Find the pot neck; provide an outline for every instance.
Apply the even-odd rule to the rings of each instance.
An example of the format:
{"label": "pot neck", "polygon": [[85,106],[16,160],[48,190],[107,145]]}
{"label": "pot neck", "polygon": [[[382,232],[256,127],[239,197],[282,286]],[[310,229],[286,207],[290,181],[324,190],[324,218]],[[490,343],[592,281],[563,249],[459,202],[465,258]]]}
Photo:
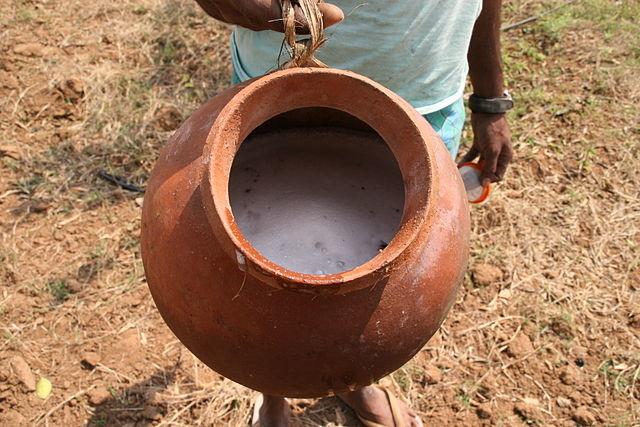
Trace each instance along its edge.
{"label": "pot neck", "polygon": [[[354,73],[330,69],[305,68],[279,71],[250,82],[237,93],[220,113],[212,127],[203,150],[203,177],[201,189],[208,220],[225,251],[237,261],[240,269],[271,286],[310,292],[347,292],[373,285],[384,278],[404,251],[412,244],[433,209],[430,203],[436,188],[432,147],[424,142],[430,136],[424,134],[418,120],[425,120],[405,101],[381,85]],[[399,165],[405,188],[405,205],[399,230],[385,249],[372,259],[352,270],[336,274],[319,276],[292,271],[272,262],[257,251],[244,236],[235,221],[230,205],[228,187],[233,160],[242,142],[259,126],[279,114],[306,107],[324,107],[346,112],[370,126],[387,144]]]}

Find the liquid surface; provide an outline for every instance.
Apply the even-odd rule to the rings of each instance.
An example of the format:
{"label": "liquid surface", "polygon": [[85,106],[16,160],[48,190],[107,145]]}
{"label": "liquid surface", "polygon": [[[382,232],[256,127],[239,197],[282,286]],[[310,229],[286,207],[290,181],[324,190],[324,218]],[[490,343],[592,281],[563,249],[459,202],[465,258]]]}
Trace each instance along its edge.
{"label": "liquid surface", "polygon": [[285,268],[302,273],[321,275],[337,273],[353,269],[375,257],[395,235],[400,223],[404,202],[404,188],[400,171],[394,157],[384,142],[376,134],[347,130],[296,129],[276,131],[251,136],[242,144],[233,164],[229,185],[229,194],[234,217],[244,236],[265,257]]}

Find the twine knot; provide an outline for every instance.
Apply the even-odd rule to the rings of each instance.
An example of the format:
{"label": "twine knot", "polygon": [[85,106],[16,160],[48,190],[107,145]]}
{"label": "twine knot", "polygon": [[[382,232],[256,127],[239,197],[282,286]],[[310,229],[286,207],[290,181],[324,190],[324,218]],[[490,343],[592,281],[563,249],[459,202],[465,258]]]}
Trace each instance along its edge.
{"label": "twine knot", "polygon": [[[323,19],[318,4],[323,0],[280,0],[281,5],[284,29],[284,41],[291,59],[280,68],[285,69],[299,67],[327,67],[326,64],[315,58],[314,54],[326,41],[323,31]],[[296,32],[295,6],[299,7],[303,16],[306,20],[309,31],[309,38],[298,39]]]}

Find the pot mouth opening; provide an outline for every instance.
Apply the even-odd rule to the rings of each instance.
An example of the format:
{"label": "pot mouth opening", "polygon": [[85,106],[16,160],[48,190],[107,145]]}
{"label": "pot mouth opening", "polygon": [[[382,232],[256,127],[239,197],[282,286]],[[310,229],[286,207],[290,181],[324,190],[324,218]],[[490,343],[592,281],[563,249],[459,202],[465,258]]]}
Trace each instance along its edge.
{"label": "pot mouth opening", "polygon": [[384,251],[399,229],[404,205],[405,188],[397,161],[383,139],[363,122],[345,112],[323,107],[290,110],[272,118],[255,129],[242,143],[235,156],[229,178],[229,196],[233,217],[245,240],[265,258],[283,268],[298,273],[322,276],[343,273],[361,266]]}
{"label": "pot mouth opening", "polygon": [[428,212],[433,177],[430,152],[414,120],[419,116],[411,107],[390,91],[359,75],[334,70],[301,69],[277,72],[251,82],[238,92],[220,113],[208,137],[205,172],[213,200],[215,220],[221,222],[223,234],[233,245],[240,268],[273,276],[290,284],[329,285],[354,281],[375,271],[385,270],[415,238]]}

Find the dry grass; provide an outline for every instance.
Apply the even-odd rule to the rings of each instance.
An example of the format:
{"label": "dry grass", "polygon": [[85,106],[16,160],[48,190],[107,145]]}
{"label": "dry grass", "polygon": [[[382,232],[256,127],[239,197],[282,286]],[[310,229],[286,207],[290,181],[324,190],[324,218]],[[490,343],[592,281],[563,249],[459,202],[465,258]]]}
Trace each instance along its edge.
{"label": "dry grass", "polygon": [[[21,355],[36,375],[50,378],[55,388],[47,402],[21,390],[6,369],[0,370],[0,418],[4,425],[32,424],[65,425],[244,425],[250,411],[252,392],[212,373],[181,346],[163,324],[147,292],[138,249],[139,217],[138,195],[118,189],[95,177],[99,169],[122,176],[143,187],[159,148],[189,111],[228,85],[227,28],[206,18],[193,4],[171,0],[118,1],[110,3],[11,0],[0,4],[0,291],[0,362],[4,367],[12,356]],[[640,110],[639,1],[590,0],[578,2],[504,36],[509,84],[519,103],[511,118],[517,159],[506,182],[495,192],[489,204],[473,210],[473,241],[471,271],[457,302],[441,331],[414,360],[386,380],[432,425],[573,425],[577,409],[586,406],[598,425],[640,426]],[[357,425],[351,413],[335,399],[293,402],[296,425]],[[517,21],[559,3],[536,0],[519,0],[507,3],[507,21]],[[498,267],[501,273],[485,283],[478,279],[483,264]],[[95,365],[82,364],[88,351],[100,355]],[[82,86],[82,90],[68,90],[68,78]]]}

